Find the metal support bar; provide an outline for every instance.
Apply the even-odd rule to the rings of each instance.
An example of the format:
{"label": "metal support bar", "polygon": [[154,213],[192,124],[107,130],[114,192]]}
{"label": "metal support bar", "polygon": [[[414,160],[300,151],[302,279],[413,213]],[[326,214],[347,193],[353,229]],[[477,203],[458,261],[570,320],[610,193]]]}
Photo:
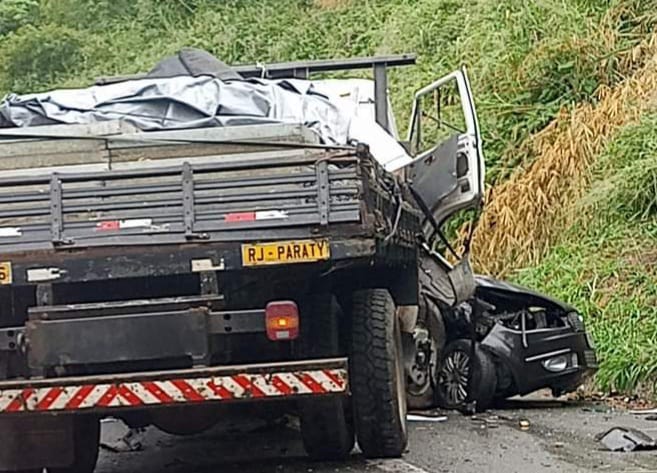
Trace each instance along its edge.
{"label": "metal support bar", "polygon": [[62,194],[62,184],[57,173],[53,173],[50,180],[50,205],[51,227],[51,239],[54,245],[63,243],[62,233],[63,231],[63,212],[62,207],[63,203]]}
{"label": "metal support bar", "polygon": [[377,123],[390,133],[391,133],[388,117],[387,84],[387,74],[386,63],[376,63],[373,67],[374,78],[375,82],[375,115]]}
{"label": "metal support bar", "polygon": [[184,162],[182,169],[182,194],[183,204],[184,224],[185,234],[186,238],[190,239],[195,237],[194,228],[194,187],[193,172],[191,166],[188,162]]}
{"label": "metal support bar", "polygon": [[298,68],[293,70],[292,73],[293,76],[298,79],[306,80],[309,78],[310,72],[308,68],[306,67],[301,67],[303,68]]}
{"label": "metal support bar", "polygon": [[[377,65],[381,65],[390,67],[395,66],[413,65],[416,61],[416,55],[412,54],[340,59],[286,62],[282,63],[268,64],[265,67],[268,77],[290,77],[292,72],[296,70],[304,70],[308,73],[341,71],[348,70],[366,69]],[[259,77],[262,73],[262,65],[236,65],[231,68],[245,77]]]}
{"label": "metal support bar", "polygon": [[55,306],[49,305],[32,307],[28,308],[29,320],[58,320],[82,318],[114,316],[138,313],[142,314],[159,312],[182,311],[205,306],[211,310],[220,310],[224,303],[223,295],[202,295],[200,296],[186,296],[169,298],[143,299],[120,301],[59,305]]}
{"label": "metal support bar", "polygon": [[327,225],[329,221],[330,197],[330,184],[328,170],[328,161],[322,160],[317,165],[317,202],[321,225]]}
{"label": "metal support bar", "polygon": [[53,289],[52,284],[48,283],[38,284],[36,287],[36,302],[37,306],[52,306],[54,301]]}
{"label": "metal support bar", "polygon": [[[416,64],[416,54],[402,54],[396,55],[355,58],[323,60],[299,61],[268,64],[264,65],[265,76],[271,78],[296,77],[295,71],[304,71],[307,78],[311,73],[364,69],[371,68],[378,64],[383,64],[388,67],[411,65]],[[250,65],[233,65],[231,68],[246,78],[261,77],[263,73],[263,64],[252,64]],[[102,77],[96,80],[96,85],[103,85],[145,78],[147,74],[135,74],[112,77]]]}
{"label": "metal support bar", "polygon": [[261,309],[250,310],[215,312],[210,312],[208,319],[208,334],[221,335],[243,333],[261,333],[266,331],[265,316],[265,311]]}

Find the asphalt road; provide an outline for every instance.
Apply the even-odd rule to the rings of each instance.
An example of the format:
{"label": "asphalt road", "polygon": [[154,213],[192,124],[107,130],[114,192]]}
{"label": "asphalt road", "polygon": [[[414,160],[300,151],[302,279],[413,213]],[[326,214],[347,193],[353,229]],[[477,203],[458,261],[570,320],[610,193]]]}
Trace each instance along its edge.
{"label": "asphalt road", "polygon": [[[593,472],[640,473],[657,472],[657,451],[618,453],[603,451],[594,436],[615,426],[635,427],[657,438],[657,423],[625,412],[612,411],[603,406],[552,401],[519,400],[475,418],[452,412],[447,412],[448,420],[444,422],[410,422],[410,448],[402,460],[367,461],[356,452],[349,461],[341,463],[314,463],[304,458],[298,430],[292,421],[286,425],[266,425],[258,421],[242,427],[229,426],[192,437],[175,437],[150,429],[134,438],[143,448],[139,451],[114,451],[124,443],[116,441],[127,432],[120,422],[104,422],[103,447],[98,473],[237,473],[390,473],[502,473]],[[529,429],[521,430],[520,421],[529,420]]]}

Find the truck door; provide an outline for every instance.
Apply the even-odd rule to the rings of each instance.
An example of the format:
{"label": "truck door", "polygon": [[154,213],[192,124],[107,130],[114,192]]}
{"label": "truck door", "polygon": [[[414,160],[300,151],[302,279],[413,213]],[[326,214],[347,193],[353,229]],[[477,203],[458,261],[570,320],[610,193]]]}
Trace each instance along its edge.
{"label": "truck door", "polygon": [[480,207],[484,197],[484,159],[478,121],[466,69],[464,67],[453,72],[418,91],[415,96],[408,134],[408,143],[413,160],[407,167],[407,176],[416,199],[427,215],[426,227],[437,229],[451,216],[460,211]]}

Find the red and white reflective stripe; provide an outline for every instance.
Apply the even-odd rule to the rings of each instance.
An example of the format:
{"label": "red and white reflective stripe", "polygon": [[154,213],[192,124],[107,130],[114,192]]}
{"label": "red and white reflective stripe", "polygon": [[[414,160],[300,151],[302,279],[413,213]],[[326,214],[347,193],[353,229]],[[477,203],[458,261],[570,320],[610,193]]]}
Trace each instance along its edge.
{"label": "red and white reflective stripe", "polygon": [[343,369],[320,369],[314,370],[258,374],[237,374],[225,376],[215,376],[105,384],[87,384],[72,386],[63,386],[0,390],[0,413],[36,412],[51,411],[66,411],[175,404],[303,395],[342,393],[347,391],[347,371]]}
{"label": "red and white reflective stripe", "polygon": [[142,228],[147,228],[152,227],[152,219],[146,218],[148,219],[138,219],[116,220],[98,222],[96,225],[96,231],[107,231],[127,229]]}
{"label": "red and white reflective stripe", "polygon": [[249,222],[253,221],[264,220],[287,219],[289,214],[285,211],[277,210],[271,210],[267,211],[239,212],[226,214],[223,219],[227,222]]}

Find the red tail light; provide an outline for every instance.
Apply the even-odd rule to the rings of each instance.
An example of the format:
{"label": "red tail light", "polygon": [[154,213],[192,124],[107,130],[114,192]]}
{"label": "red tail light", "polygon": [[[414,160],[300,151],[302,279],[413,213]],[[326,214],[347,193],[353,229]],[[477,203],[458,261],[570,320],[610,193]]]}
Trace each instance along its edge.
{"label": "red tail light", "polygon": [[267,304],[265,313],[266,325],[266,330],[268,338],[273,341],[284,341],[296,339],[299,333],[299,313],[297,304],[292,301],[275,301]]}

